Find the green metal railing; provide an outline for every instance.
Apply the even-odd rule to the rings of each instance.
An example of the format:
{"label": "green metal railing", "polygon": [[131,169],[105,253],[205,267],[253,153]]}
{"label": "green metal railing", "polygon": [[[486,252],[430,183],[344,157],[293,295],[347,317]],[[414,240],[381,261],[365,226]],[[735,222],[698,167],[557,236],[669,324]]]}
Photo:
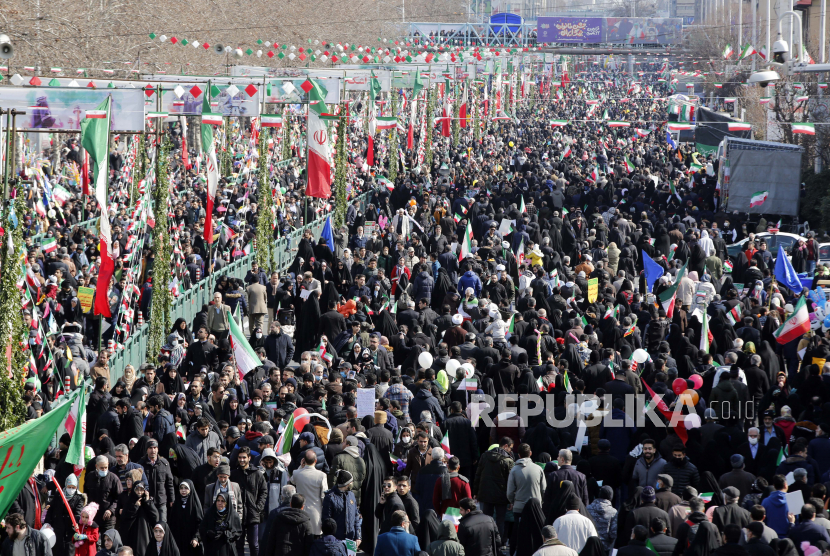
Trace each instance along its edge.
{"label": "green metal railing", "polygon": [[[253,253],[234,262],[202,280],[174,300],[171,310],[174,320],[181,317],[190,325],[202,306],[211,303],[217,282],[224,277],[244,278],[254,258]],[[109,359],[111,386],[123,376],[125,367],[130,364],[136,369],[146,361],[146,353],[149,336],[149,324],[146,323],[124,343],[124,349],[119,351]],[[305,230],[310,229],[315,238],[319,238],[329,213],[288,235],[275,241],[277,250],[277,266],[274,270],[284,272],[294,260],[295,254],[292,250],[297,247]],[[357,203],[364,212],[371,192],[367,192],[352,200],[350,204]]]}

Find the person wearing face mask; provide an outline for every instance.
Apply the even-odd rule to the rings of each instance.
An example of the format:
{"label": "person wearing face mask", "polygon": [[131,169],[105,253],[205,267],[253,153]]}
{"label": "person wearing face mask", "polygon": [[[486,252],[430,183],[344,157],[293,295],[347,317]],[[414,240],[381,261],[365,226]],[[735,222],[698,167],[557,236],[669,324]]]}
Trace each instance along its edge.
{"label": "person wearing face mask", "polygon": [[280,322],[273,322],[270,327],[269,336],[265,339],[264,346],[268,360],[274,363],[276,367],[281,369],[289,365],[293,358],[295,348],[291,337],[282,333]]}
{"label": "person wearing face mask", "polygon": [[[66,505],[59,501],[50,505],[46,514],[45,523],[51,526],[55,534],[56,541],[52,550],[53,556],[71,556],[69,550],[74,532],[72,519]],[[85,503],[85,498],[78,490],[78,478],[72,474],[67,477],[64,488],[64,496],[73,515],[76,523],[80,522],[80,513]]]}
{"label": "person wearing face mask", "polygon": [[118,497],[122,490],[121,482],[118,476],[109,470],[109,461],[106,456],[100,455],[95,459],[95,468],[86,474],[84,488],[88,501],[97,503],[99,507],[99,524],[105,531],[114,528]]}

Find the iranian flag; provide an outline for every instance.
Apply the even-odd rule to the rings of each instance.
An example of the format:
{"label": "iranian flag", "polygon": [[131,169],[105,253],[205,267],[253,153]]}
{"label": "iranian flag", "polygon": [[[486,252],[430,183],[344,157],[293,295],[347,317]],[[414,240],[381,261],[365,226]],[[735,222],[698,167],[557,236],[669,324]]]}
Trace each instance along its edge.
{"label": "iranian flag", "polygon": [[261,115],[261,126],[264,127],[278,128],[282,126],[283,122],[282,116],[276,115]]}
{"label": "iranian flag", "polygon": [[743,48],[739,58],[741,60],[750,56],[757,53],[756,49],[750,44],[746,44]]}
{"label": "iranian flag", "polygon": [[726,315],[731,325],[734,325],[741,320],[741,314],[740,305],[737,305],[731,309]]}
{"label": "iranian flag", "polygon": [[719,89],[721,89],[723,87],[722,83],[715,82],[714,84],[714,88]]}
{"label": "iranian flag", "polygon": [[223,118],[222,114],[214,113],[210,113],[210,106],[209,102],[206,96],[203,102],[203,110],[201,120],[202,125],[223,125]]}
{"label": "iranian flag", "polygon": [[478,383],[476,378],[472,377],[473,378],[465,378],[460,385],[460,389],[467,391],[471,391],[475,392],[478,388]]}
{"label": "iranian flag", "polygon": [[395,129],[398,122],[397,117],[391,116],[388,117],[384,116],[380,116],[376,118],[376,129],[380,130]]}
{"label": "iranian flag", "polygon": [[695,112],[695,108],[693,104],[684,104],[681,109],[680,116],[686,121],[690,122],[694,120]]}
{"label": "iranian flag", "polygon": [[667,125],[669,131],[677,131],[690,130],[695,127],[691,124],[685,123],[669,122]]}
{"label": "iranian flag", "polygon": [[461,243],[461,250],[459,256],[459,262],[466,258],[468,254],[472,253],[471,245],[472,233],[471,224],[468,222],[464,236],[464,237]]}
{"label": "iranian flag", "polygon": [[699,344],[699,349],[709,354],[710,346],[710,342],[709,319],[709,315],[703,314],[703,320],[701,336]]}
{"label": "iranian flag", "polygon": [[[101,214],[107,214],[108,192],[109,160],[109,136],[111,117],[111,97],[107,96],[97,108],[95,112],[105,112],[105,117],[86,118],[81,123],[81,144],[95,164],[95,188],[94,195],[100,210]],[[114,270],[114,259],[112,250],[110,222],[108,218],[99,218],[99,224],[100,252],[101,262],[99,267],[95,298],[94,314],[111,318],[111,313],[107,293]]]}
{"label": "iranian flag", "polygon": [[547,389],[544,383],[543,377],[540,376],[537,380],[536,382],[539,392],[543,392],[547,391]]}
{"label": "iranian flag", "polygon": [[603,318],[604,319],[611,318],[615,318],[616,320],[619,316],[619,307],[618,305],[613,307],[609,306]]}
{"label": "iranian flag", "polygon": [[643,138],[648,136],[650,132],[647,130],[636,128],[635,132],[637,136]]}
{"label": "iranian flag", "polygon": [[467,128],[468,116],[468,109],[467,88],[465,85],[461,104],[459,108],[460,128]]}
{"label": "iranian flag", "polygon": [[612,128],[625,127],[630,127],[630,122],[609,120],[608,122],[608,126]]}
{"label": "iranian flag", "polygon": [[510,318],[510,319],[507,324],[506,330],[506,334],[505,335],[507,339],[514,333],[515,319],[515,313],[513,313]]}
{"label": "iranian flag", "polygon": [[565,150],[562,154],[561,159],[567,158],[567,157],[571,156],[572,152],[570,145],[568,145]]}
{"label": "iranian flag", "polygon": [[[329,111],[325,101],[327,91],[316,81],[310,79],[303,84],[311,83],[308,91],[309,103],[307,142],[308,148],[308,182],[306,196],[327,199],[331,196],[331,163],[332,159],[327,125],[320,115]],[[394,121],[393,127],[397,125]]]}
{"label": "iranian flag", "polygon": [[524,264],[525,260],[525,247],[523,238],[521,238],[520,243],[517,249],[515,254],[517,261],[518,265]]}
{"label": "iranian flag", "polygon": [[729,59],[733,53],[733,50],[731,44],[727,44],[723,50],[722,55],[723,59]]}
{"label": "iranian flag", "polygon": [[86,388],[82,386],[72,394],[75,398],[67,415],[64,423],[64,427],[67,433],[71,435],[71,442],[66,455],[66,462],[72,464],[76,473],[79,473],[84,468],[85,462],[84,455],[86,435],[86,411],[87,407],[86,398]]}
{"label": "iranian flag", "polygon": [[441,521],[448,521],[452,523],[457,531],[460,524],[461,515],[459,508],[452,507],[448,507],[442,517]]}
{"label": "iranian flag", "polygon": [[452,106],[448,94],[445,94],[443,108],[442,106],[441,129],[441,135],[444,137],[451,137]]}
{"label": "iranian flag", "polygon": [[751,123],[739,122],[734,123],[728,123],[728,131],[750,131],[752,127]]}
{"label": "iranian flag", "polygon": [[766,47],[764,46],[762,46],[760,50],[757,52],[760,57],[765,61],[767,60],[767,54]]}
{"label": "iranian flag", "polygon": [[441,441],[441,447],[444,451],[447,456],[450,457],[451,455],[449,438],[448,437],[448,433],[449,432],[445,433],[443,438]]}
{"label": "iranian flag", "polygon": [[750,200],[750,208],[762,205],[767,199],[769,194],[768,190],[764,191],[761,191],[753,193]]}
{"label": "iranian flag", "polygon": [[263,364],[248,342],[242,329],[231,315],[230,312],[227,313],[230,330],[229,338],[233,352],[240,378],[241,379],[250,371]]}
{"label": "iranian flag", "polygon": [[737,99],[734,97],[727,97],[723,99],[723,102],[726,104],[733,104],[735,103]]}
{"label": "iranian flag", "polygon": [[658,296],[659,302],[663,308],[668,318],[672,318],[676,302],[676,295],[681,280],[685,274],[688,264],[688,260],[683,266],[677,274],[674,284]]}
{"label": "iranian flag", "polygon": [[550,123],[551,127],[562,127],[568,124],[568,120],[550,120]]}
{"label": "iranian flag", "polygon": [[52,238],[46,238],[42,240],[41,249],[44,253],[50,253],[56,251],[57,247],[56,239]]}
{"label": "iranian flag", "polygon": [[761,97],[759,100],[759,104],[763,105],[768,104],[770,103],[771,99],[771,97]]}
{"label": "iranian flag", "polygon": [[792,123],[792,130],[793,134],[800,134],[815,135],[815,124],[811,123],[802,122]]}
{"label": "iranian flag", "polygon": [[293,413],[286,423],[279,440],[277,442],[274,449],[276,454],[281,455],[289,452],[294,442],[295,430],[294,422],[295,420]]}
{"label": "iranian flag", "polygon": [[[656,404],[656,408],[664,417],[667,421],[671,422],[672,414],[665,402],[657,396],[650,386],[646,382],[642,382],[651,397],[650,403]],[[684,444],[685,445],[688,439],[688,433],[685,427],[684,421],[680,420],[674,428],[675,432]]]}
{"label": "iranian flag", "polygon": [[563,385],[567,393],[569,394],[573,392],[573,389],[569,379],[569,376],[567,370],[565,370],[563,378]]}
{"label": "iranian flag", "polygon": [[781,325],[773,334],[779,344],[785,344],[793,340],[810,331],[811,328],[809,314],[806,304],[806,296],[802,296],[794,309],[793,313]]}
{"label": "iranian flag", "polygon": [[708,492],[704,493],[700,493],[698,496],[704,503],[708,503],[712,501],[714,493],[712,492]]}
{"label": "iranian flag", "polygon": [[221,114],[210,114],[210,101],[206,92],[203,98],[201,131],[202,157],[205,162],[205,168],[207,184],[206,204],[205,213],[206,214],[203,235],[205,242],[211,244],[213,240],[213,227],[212,223],[215,198],[217,194],[219,177],[218,165],[214,141],[213,128],[215,119],[210,116],[218,117],[220,125],[222,121]]}
{"label": "iranian flag", "polygon": [[630,173],[634,171],[635,169],[634,165],[632,163],[627,155],[625,155],[623,161],[624,166],[626,171]]}

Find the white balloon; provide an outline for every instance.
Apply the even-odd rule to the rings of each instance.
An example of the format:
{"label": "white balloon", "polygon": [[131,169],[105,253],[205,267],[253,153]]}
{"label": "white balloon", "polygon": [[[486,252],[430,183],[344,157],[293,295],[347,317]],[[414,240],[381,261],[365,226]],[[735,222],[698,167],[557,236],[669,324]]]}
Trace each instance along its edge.
{"label": "white balloon", "polygon": [[422,352],[418,357],[418,362],[421,368],[430,368],[433,362],[433,356],[428,352]]}
{"label": "white balloon", "polygon": [[461,365],[459,361],[454,359],[450,359],[447,363],[445,368],[447,373],[449,377],[454,379],[456,371]]}
{"label": "white balloon", "polygon": [[638,349],[633,352],[632,356],[635,361],[639,364],[645,363],[649,358],[648,352],[642,349]]}
{"label": "white balloon", "polygon": [[687,429],[692,429],[701,427],[701,419],[698,415],[693,413],[694,414],[689,414],[685,416],[684,421],[685,425]]}
{"label": "white balloon", "polygon": [[475,370],[471,363],[465,363],[460,366],[464,369],[466,378],[471,378],[475,375]]}
{"label": "white balloon", "polygon": [[53,530],[49,524],[45,524],[40,530],[40,533],[45,537],[50,547],[54,547],[56,540],[56,536]]}

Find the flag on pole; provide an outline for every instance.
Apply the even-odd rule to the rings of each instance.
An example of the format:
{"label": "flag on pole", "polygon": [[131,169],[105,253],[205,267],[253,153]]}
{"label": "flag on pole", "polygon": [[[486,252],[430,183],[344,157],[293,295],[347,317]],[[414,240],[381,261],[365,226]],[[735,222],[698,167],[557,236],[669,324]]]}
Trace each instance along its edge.
{"label": "flag on pole", "polygon": [[455,507],[448,507],[443,515],[441,519],[442,522],[445,521],[452,523],[456,530],[456,532],[460,524],[461,515],[460,513],[460,509]]}
{"label": "flag on pole", "polygon": [[441,441],[441,447],[444,451],[447,456],[449,457],[451,455],[449,437],[448,438],[448,433],[447,431],[444,435],[443,439]]}
{"label": "flag on pole", "polygon": [[[657,409],[670,424],[672,417],[672,413],[664,401],[658,397],[649,385],[643,380],[643,384],[651,397],[650,403],[655,403]],[[685,427],[685,422],[681,419],[673,429],[684,445],[687,443],[688,437],[688,433]]]}
{"label": "flag on pole", "polygon": [[459,261],[461,261],[467,257],[472,251],[471,241],[472,239],[472,230],[471,225],[468,221],[464,236],[461,242],[461,250],[459,254]]}
{"label": "flag on pole", "polygon": [[66,462],[72,464],[76,471],[84,468],[85,463],[84,459],[84,455],[86,435],[86,411],[87,407],[86,398],[86,389],[83,385],[76,390],[77,394],[73,394],[74,399],[64,421],[64,426],[66,430],[71,436],[71,442],[66,455]]}
{"label": "flag on pole", "polygon": [[[81,123],[81,144],[95,163],[95,190],[94,195],[101,213],[105,216],[108,212],[109,142],[109,136],[111,116],[111,97],[107,96],[97,108],[97,111],[104,111],[106,115],[102,118],[85,118]],[[112,317],[107,292],[114,269],[114,261],[112,249],[110,223],[108,218],[99,218],[100,255],[101,259],[99,267],[95,298],[94,314],[106,317]]]}
{"label": "flag on pole", "polygon": [[732,45],[727,43],[722,52],[722,57],[725,59],[729,59],[733,53]]}
{"label": "flag on pole", "polygon": [[240,378],[241,379],[250,371],[263,364],[248,342],[241,327],[228,311],[227,314],[230,330],[229,338],[233,352]]}
{"label": "flag on pole", "polygon": [[800,134],[815,135],[815,123],[800,122],[792,123],[792,132],[795,134]]}
{"label": "flag on pole", "polygon": [[743,48],[739,58],[739,60],[742,60],[747,57],[757,53],[757,52],[754,47],[750,44],[746,44]]}
{"label": "flag on pole", "polygon": [[705,353],[709,353],[710,349],[709,328],[709,316],[704,313],[703,318],[702,330],[699,345],[699,349]]}
{"label": "flag on pole", "polygon": [[677,274],[674,284],[658,296],[658,299],[668,318],[672,318],[676,302],[676,295],[681,280],[684,276],[688,265],[688,260],[683,266]]}
{"label": "flag on pole", "polygon": [[794,309],[792,314],[787,317],[787,318],[773,334],[779,344],[785,344],[797,338],[810,331],[810,319],[806,304],[806,296],[802,296],[799,300]]}
{"label": "flag on pole", "polygon": [[293,413],[286,423],[279,440],[275,446],[275,453],[279,455],[285,454],[289,452],[294,442],[295,430],[294,422],[295,420]]}
{"label": "flag on pole", "polygon": [[[203,234],[204,239],[208,244],[212,243],[213,237],[213,229],[212,218],[215,199],[217,193],[219,177],[219,171],[214,142],[213,129],[213,124],[210,119],[210,101],[208,93],[206,91],[203,99],[201,133],[202,152],[205,163],[205,168],[207,184],[205,219]],[[221,124],[221,115],[218,116]],[[207,121],[204,116],[208,116]]]}
{"label": "flag on pole", "polygon": [[573,389],[569,379],[569,375],[567,370],[565,370],[563,378],[563,385],[567,393],[569,394],[573,392]]}
{"label": "flag on pole", "polygon": [[332,159],[327,124],[319,115],[329,112],[325,100],[327,92],[318,81],[309,79],[306,83],[311,83],[308,93],[309,103],[307,141],[307,147],[308,156],[307,163],[308,183],[305,195],[311,197],[328,199],[331,195],[331,186],[332,180],[331,171]]}

